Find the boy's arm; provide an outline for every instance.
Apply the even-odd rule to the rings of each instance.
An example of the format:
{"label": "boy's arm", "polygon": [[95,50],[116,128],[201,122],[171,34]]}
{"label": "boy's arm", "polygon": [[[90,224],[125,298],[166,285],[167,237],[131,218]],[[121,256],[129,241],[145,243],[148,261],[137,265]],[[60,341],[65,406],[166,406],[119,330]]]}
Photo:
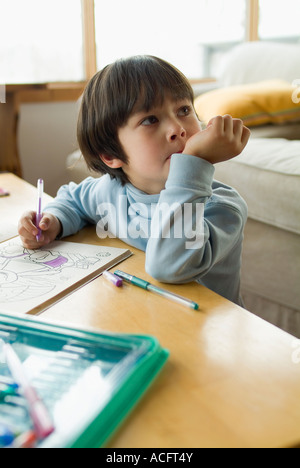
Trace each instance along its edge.
{"label": "boy's arm", "polygon": [[97,200],[95,193],[97,183],[97,179],[89,177],[79,184],[71,183],[60,188],[54,201],[46,205],[44,211],[53,215],[60,221],[62,228],[60,235],[60,237],[65,237],[74,234],[79,231],[85,226],[90,223],[95,223]]}
{"label": "boy's arm", "polygon": [[[212,189],[214,166],[202,159],[184,154],[176,154],[172,157],[169,177],[167,181],[165,190],[161,192],[160,199],[152,219],[152,232],[146,248],[146,269],[149,274],[160,281],[176,283],[191,281],[204,275],[215,265],[228,256],[234,247],[241,240],[244,226],[247,216],[247,206],[234,189],[220,185],[212,196]],[[172,210],[168,209],[173,205],[176,215],[172,215]]]}

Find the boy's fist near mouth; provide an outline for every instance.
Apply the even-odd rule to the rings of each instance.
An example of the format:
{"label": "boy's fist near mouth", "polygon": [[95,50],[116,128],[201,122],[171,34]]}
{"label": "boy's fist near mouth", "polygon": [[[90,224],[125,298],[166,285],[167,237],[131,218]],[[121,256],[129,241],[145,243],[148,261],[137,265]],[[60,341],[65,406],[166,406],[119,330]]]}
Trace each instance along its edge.
{"label": "boy's fist near mouth", "polygon": [[199,157],[213,164],[231,159],[240,154],[245,147],[250,137],[250,130],[244,126],[242,120],[233,118],[229,115],[222,116],[216,116],[210,120],[205,130],[200,131],[192,136],[187,142],[184,149],[184,153]]}

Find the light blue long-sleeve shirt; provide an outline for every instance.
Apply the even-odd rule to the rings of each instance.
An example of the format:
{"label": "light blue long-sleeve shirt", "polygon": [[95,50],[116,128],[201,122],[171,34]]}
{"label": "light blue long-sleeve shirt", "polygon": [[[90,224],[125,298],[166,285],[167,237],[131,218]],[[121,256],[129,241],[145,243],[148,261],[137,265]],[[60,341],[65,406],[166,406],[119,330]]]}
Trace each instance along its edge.
{"label": "light blue long-sleeve shirt", "polygon": [[129,184],[122,186],[120,182],[105,175],[97,179],[90,177],[79,184],[71,183],[61,188],[54,201],[45,207],[44,212],[51,213],[59,218],[63,228],[62,237],[76,233],[87,224],[95,224],[99,237],[117,237],[146,253],[145,269],[153,277],[162,282],[177,283],[189,282],[194,280],[236,303],[241,305],[240,294],[240,274],[243,231],[247,216],[247,205],[234,189],[214,180],[214,166],[202,159],[183,154],[174,154],[171,160],[169,176],[164,190],[158,195],[149,195]]}

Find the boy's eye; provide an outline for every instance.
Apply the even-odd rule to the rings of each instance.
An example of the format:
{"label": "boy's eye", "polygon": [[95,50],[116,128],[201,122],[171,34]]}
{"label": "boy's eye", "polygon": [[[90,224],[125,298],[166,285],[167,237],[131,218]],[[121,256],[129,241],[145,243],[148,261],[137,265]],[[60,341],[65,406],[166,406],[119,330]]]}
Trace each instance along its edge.
{"label": "boy's eye", "polygon": [[157,116],[156,118],[153,114],[153,116],[149,116],[142,121],[141,124],[146,126],[151,125],[152,125],[158,122]]}
{"label": "boy's eye", "polygon": [[185,116],[189,115],[191,111],[191,107],[189,106],[184,106],[180,108],[178,113],[179,113],[180,116]]}

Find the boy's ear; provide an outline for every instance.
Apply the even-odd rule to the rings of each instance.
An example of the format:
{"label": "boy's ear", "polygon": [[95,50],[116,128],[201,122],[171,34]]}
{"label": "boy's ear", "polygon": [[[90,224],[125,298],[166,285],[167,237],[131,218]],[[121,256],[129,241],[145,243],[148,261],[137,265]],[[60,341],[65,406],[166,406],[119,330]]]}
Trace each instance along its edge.
{"label": "boy's ear", "polygon": [[122,167],[124,163],[123,162],[123,161],[117,158],[103,154],[100,154],[99,156],[102,161],[109,167],[113,169],[116,169]]}

